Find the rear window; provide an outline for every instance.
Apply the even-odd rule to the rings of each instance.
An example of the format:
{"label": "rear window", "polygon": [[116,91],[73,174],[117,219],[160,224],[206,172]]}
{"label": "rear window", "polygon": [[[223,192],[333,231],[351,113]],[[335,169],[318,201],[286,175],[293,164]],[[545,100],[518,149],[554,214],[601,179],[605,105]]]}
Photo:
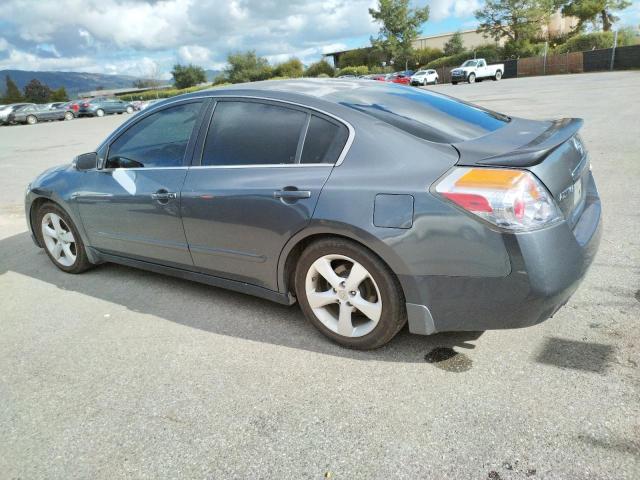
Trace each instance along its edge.
{"label": "rear window", "polygon": [[465,103],[447,96],[419,89],[413,89],[402,86],[385,85],[378,87],[366,87],[333,91],[325,96],[325,98],[374,117],[422,139],[439,143],[456,143],[477,138],[503,127],[510,119],[506,116]]}

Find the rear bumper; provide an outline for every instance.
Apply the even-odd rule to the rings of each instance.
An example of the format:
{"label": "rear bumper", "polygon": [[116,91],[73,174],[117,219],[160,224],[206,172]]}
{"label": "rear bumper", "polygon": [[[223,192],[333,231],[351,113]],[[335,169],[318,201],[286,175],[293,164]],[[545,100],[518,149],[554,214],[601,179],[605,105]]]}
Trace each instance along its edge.
{"label": "rear bumper", "polygon": [[503,238],[511,260],[511,274],[502,278],[425,276],[413,278],[420,298],[408,299],[407,308],[410,332],[421,334],[428,334],[447,331],[473,331],[497,329],[520,328],[537,324],[553,316],[570,298],[577,289],[593,260],[598,249],[601,235],[601,204],[594,185],[587,198],[584,211],[572,230],[566,221],[539,231],[517,234],[505,234]]}

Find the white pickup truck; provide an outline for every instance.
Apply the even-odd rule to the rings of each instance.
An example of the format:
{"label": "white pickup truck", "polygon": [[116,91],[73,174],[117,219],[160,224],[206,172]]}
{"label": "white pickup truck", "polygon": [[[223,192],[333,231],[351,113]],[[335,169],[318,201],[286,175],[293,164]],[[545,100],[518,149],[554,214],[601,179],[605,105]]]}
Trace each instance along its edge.
{"label": "white pickup truck", "polygon": [[485,59],[482,58],[478,59],[474,59],[466,60],[460,67],[456,68],[451,71],[451,81],[454,86],[459,82],[463,82],[474,83],[476,80],[481,81],[482,79],[491,78],[494,80],[500,80],[504,72],[504,64],[487,65]]}

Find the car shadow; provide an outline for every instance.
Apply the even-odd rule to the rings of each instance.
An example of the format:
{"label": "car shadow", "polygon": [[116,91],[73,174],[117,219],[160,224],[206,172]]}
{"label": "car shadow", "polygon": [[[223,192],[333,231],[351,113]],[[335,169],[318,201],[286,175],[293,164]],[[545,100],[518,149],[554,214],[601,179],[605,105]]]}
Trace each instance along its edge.
{"label": "car shadow", "polygon": [[361,352],[344,348],[332,343],[318,332],[304,317],[297,305],[288,307],[250,296],[181,279],[114,264],[103,264],[80,275],[71,275],[58,270],[50,261],[43,250],[35,247],[27,231],[19,234],[0,240],[0,275],[10,271],[53,285],[62,290],[80,293],[121,306],[133,311],[156,316],[189,327],[217,334],[353,359],[412,363],[425,362],[425,354],[437,348],[476,348],[470,341],[478,339],[483,332],[466,332],[444,333],[429,336],[411,335],[405,327],[391,343],[377,350]]}

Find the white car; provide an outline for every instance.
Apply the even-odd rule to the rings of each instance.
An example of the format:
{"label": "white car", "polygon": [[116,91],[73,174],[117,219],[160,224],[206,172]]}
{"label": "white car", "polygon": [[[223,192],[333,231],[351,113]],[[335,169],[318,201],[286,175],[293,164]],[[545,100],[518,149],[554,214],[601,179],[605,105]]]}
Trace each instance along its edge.
{"label": "white car", "polygon": [[471,59],[467,60],[459,67],[451,71],[451,83],[455,85],[460,82],[464,82],[473,83],[485,79],[490,78],[497,81],[501,79],[504,72],[504,64],[487,65],[485,59],[482,58],[478,59]]}
{"label": "white car", "polygon": [[436,84],[438,83],[439,79],[437,72],[434,70],[431,69],[427,70],[420,70],[413,74],[410,78],[410,85],[421,85],[423,86],[431,83]]}

